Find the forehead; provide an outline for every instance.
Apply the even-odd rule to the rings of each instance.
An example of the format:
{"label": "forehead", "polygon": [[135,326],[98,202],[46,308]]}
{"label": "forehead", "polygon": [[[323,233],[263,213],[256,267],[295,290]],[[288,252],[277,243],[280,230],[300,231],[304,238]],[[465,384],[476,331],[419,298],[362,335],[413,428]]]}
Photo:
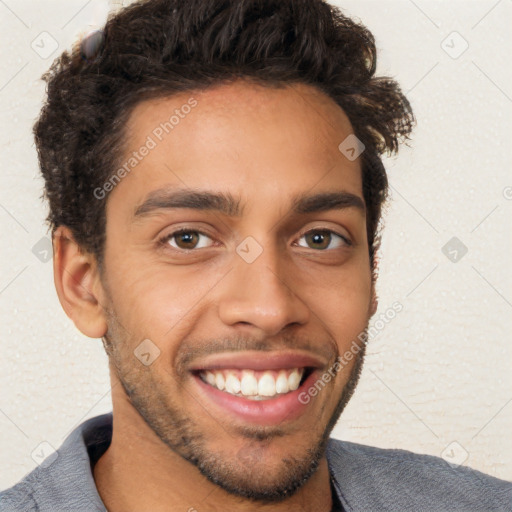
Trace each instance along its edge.
{"label": "forehead", "polygon": [[[309,152],[318,158],[321,152],[339,155],[337,147],[344,134],[353,132],[348,117],[334,101],[315,87],[300,83],[277,87],[257,84],[246,80],[238,80],[233,83],[222,84],[199,91],[187,91],[170,96],[144,101],[135,107],[127,123],[126,132],[128,146],[136,146],[144,141],[144,137],[167,123],[168,130],[161,134],[163,145],[176,145],[186,142],[186,146],[190,151],[208,143],[223,142],[225,146],[230,145],[234,150],[247,148],[252,135],[255,141],[266,142],[268,151],[281,142],[286,142],[282,149],[293,148],[293,152],[305,157]],[[197,105],[190,109],[191,100]],[[168,126],[171,119],[173,126]]]}
{"label": "forehead", "polygon": [[269,196],[297,195],[320,184],[321,189],[342,187],[348,191],[361,194],[362,189],[359,159],[351,162],[340,153],[338,146],[353,131],[349,119],[336,103],[316,88],[301,83],[279,87],[268,87],[241,80],[233,83],[220,85],[199,91],[189,91],[140,103],[133,111],[126,126],[126,158],[152,140],[152,149],[116,188],[111,195],[116,196],[122,192],[140,204],[142,196],[159,187],[170,186],[209,188],[213,190],[229,189],[238,196],[247,197],[261,193]]}
{"label": "forehead", "polygon": [[144,118],[149,119],[153,112],[173,106],[178,109],[185,104],[192,97],[196,98],[200,104],[201,115],[205,118],[209,115],[217,117],[223,113],[226,117],[239,115],[243,112],[265,117],[269,120],[276,117],[276,110],[293,110],[296,116],[302,111],[305,117],[309,116],[312,110],[316,111],[318,118],[309,121],[316,124],[322,120],[330,124],[335,119],[347,129],[351,127],[348,118],[339,106],[328,96],[316,87],[302,83],[281,84],[277,85],[258,83],[245,79],[239,79],[233,82],[222,83],[202,89],[181,92],[144,101],[138,104],[133,110],[127,125],[129,129],[133,129]]}

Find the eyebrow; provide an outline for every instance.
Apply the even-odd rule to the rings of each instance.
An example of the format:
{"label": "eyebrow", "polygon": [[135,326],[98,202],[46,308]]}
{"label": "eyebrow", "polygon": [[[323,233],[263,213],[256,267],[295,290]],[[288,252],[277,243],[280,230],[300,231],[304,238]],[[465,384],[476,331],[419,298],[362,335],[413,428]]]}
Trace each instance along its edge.
{"label": "eyebrow", "polygon": [[[160,210],[179,208],[213,211],[218,212],[230,217],[240,217],[244,214],[240,197],[234,197],[231,193],[213,192],[204,190],[160,189],[150,193],[142,204],[135,209],[134,218],[147,216]],[[365,213],[365,203],[361,197],[346,191],[341,190],[318,193],[313,195],[301,194],[293,199],[291,210],[297,214],[304,214],[353,208]]]}

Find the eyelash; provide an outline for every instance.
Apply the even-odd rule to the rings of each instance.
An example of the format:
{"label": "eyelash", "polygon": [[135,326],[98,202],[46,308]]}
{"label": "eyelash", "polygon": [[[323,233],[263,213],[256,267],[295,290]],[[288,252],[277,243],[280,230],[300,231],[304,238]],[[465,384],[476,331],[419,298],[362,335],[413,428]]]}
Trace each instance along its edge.
{"label": "eyelash", "polygon": [[[158,241],[159,245],[165,246],[169,246],[168,241],[183,233],[194,233],[205,236],[211,239],[212,238],[208,234],[196,229],[191,229],[184,227],[186,228],[181,228],[171,233],[164,236]],[[335,235],[340,238],[345,246],[353,246],[352,242],[345,236],[330,229],[324,228],[314,228],[301,234],[299,239],[311,233],[318,233]],[[177,248],[171,246],[172,250],[183,253],[187,253],[199,250],[202,248],[186,249]],[[324,252],[335,249],[322,249],[318,252]]]}

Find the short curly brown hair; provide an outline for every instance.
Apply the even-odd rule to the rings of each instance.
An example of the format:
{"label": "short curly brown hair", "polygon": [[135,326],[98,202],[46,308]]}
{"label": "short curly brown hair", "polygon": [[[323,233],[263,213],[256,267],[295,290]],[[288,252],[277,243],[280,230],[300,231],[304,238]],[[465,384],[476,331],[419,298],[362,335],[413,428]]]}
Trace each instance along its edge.
{"label": "short curly brown hair", "polygon": [[387,197],[388,185],[386,173],[380,157],[385,152],[396,152],[400,141],[408,138],[415,120],[410,105],[395,81],[386,77],[375,77],[376,51],[374,38],[366,28],[323,0],[148,0],[136,2],[109,18],[100,37],[92,44],[86,41],[60,56],[42,78],[47,81],[47,98],[34,128],[40,166],[45,182],[45,194],[50,208],[47,220],[53,231],[60,225],[68,226],[82,249],[95,255],[101,267],[105,239],[106,217],[105,202],[95,198],[93,191],[107,181],[122,158],[124,136],[123,129],[134,107],[142,101],[246,78],[267,86],[280,86],[297,83],[312,85],[331,97],[348,116],[355,134],[366,145],[362,157],[363,193],[367,208],[367,232],[372,270],[380,238],[377,233],[383,203]]}

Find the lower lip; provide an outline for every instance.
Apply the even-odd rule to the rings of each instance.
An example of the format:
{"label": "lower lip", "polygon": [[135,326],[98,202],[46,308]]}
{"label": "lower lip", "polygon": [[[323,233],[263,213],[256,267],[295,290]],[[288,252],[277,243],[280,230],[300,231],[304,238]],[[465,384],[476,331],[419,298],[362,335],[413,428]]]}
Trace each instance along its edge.
{"label": "lower lip", "polygon": [[263,400],[252,400],[247,398],[236,396],[218,389],[204,382],[198,375],[194,375],[194,379],[199,386],[201,395],[203,395],[208,403],[214,403],[233,416],[246,422],[261,425],[273,425],[294,420],[305,413],[308,406],[314,400],[312,399],[306,404],[301,403],[298,396],[313,385],[316,380],[317,371],[313,371],[304,382],[297,390],[281,395],[279,395],[275,398]]}

